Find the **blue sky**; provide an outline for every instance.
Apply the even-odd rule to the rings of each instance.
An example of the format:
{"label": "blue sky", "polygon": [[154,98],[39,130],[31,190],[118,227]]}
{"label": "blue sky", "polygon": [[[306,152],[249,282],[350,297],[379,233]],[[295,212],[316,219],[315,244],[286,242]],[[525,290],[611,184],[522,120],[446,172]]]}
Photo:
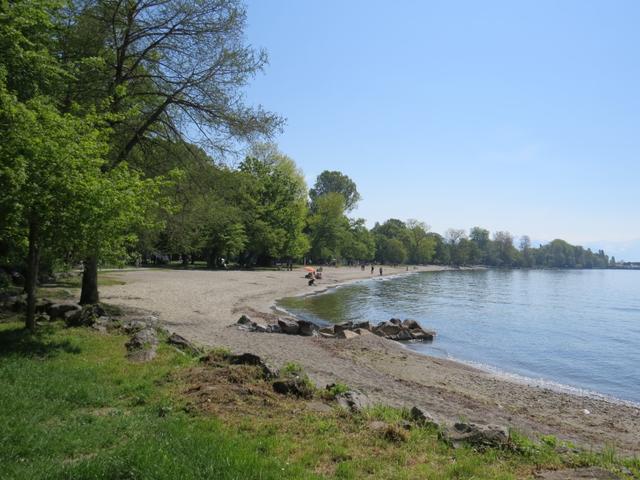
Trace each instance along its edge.
{"label": "blue sky", "polygon": [[599,1],[441,1],[252,1],[248,1],[248,42],[269,52],[270,63],[264,75],[258,75],[247,92],[248,98],[288,118],[285,130],[276,140],[282,151],[291,156],[304,171],[310,185],[321,170],[340,170],[355,180],[363,198],[355,214],[367,219],[370,224],[390,218],[418,218],[430,224],[435,231],[479,225],[494,230],[505,230],[541,241],[559,238],[590,246],[605,245],[617,256],[640,259],[640,162],[640,28],[640,1]]}

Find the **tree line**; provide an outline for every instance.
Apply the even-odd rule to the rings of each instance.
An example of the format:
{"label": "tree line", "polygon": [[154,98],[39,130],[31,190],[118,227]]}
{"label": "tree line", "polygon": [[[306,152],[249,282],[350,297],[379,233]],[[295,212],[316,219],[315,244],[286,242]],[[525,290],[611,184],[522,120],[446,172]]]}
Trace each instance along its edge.
{"label": "tree line", "polygon": [[180,258],[184,263],[200,260],[213,267],[232,262],[243,267],[302,261],[317,263],[437,263],[455,265],[483,264],[507,267],[604,267],[609,262],[604,252],[594,253],[558,240],[536,249],[525,243],[516,249],[510,234],[474,228],[468,233],[452,229],[443,236],[433,233],[423,221],[391,219],[368,229],[364,219],[350,217],[360,198],[355,182],[339,171],[323,171],[309,190],[297,165],[270,141],[285,123],[279,115],[245,103],[243,90],[253,76],[262,71],[267,61],[265,52],[251,47],[244,37],[246,10],[239,0],[18,0],[0,2],[0,257],[0,265],[6,270],[17,269],[24,273],[27,302],[27,327],[35,328],[36,288],[41,277],[82,262],[81,303],[98,303],[98,266]]}

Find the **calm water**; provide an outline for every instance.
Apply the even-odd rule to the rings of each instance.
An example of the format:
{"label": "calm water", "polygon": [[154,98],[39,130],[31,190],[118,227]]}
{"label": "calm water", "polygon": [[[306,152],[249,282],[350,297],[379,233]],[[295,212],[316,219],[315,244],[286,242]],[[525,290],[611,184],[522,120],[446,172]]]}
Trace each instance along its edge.
{"label": "calm water", "polygon": [[473,363],[508,374],[526,377],[535,383],[558,387],[555,383],[580,390],[592,391],[625,400],[640,403],[640,272],[615,270],[527,271],[484,270],[422,273],[393,278],[380,278],[338,288],[327,294],[282,300],[281,306],[301,317],[321,323],[363,319],[376,322],[395,317],[417,319],[424,327],[436,329],[438,336],[432,344],[412,344],[410,348],[432,355],[448,357]]}

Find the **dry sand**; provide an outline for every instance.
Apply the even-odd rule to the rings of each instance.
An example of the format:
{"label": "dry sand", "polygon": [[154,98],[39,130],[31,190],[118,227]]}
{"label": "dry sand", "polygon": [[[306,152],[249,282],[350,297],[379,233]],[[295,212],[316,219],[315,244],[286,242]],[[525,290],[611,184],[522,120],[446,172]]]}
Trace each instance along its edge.
{"label": "dry sand", "polygon": [[[108,274],[127,282],[123,285],[102,288],[102,298],[105,302],[142,308],[158,313],[166,328],[203,345],[228,347],[235,351],[256,353],[278,367],[289,361],[301,364],[318,385],[339,381],[365,392],[375,401],[396,406],[422,405],[443,421],[450,422],[462,417],[472,420],[505,424],[527,433],[554,434],[587,447],[599,448],[613,445],[622,453],[640,454],[640,408],[601,400],[576,396],[512,382],[462,364],[415,353],[398,343],[372,335],[346,340],[246,332],[233,326],[241,314],[272,320],[278,315],[273,309],[276,299],[320,291],[342,283],[370,277],[369,271],[346,267],[336,268],[328,267],[315,288],[307,286],[303,270],[285,271],[210,271],[141,269]],[[384,268],[385,275],[406,273],[404,269]],[[424,267],[420,270],[437,270],[441,267]]]}

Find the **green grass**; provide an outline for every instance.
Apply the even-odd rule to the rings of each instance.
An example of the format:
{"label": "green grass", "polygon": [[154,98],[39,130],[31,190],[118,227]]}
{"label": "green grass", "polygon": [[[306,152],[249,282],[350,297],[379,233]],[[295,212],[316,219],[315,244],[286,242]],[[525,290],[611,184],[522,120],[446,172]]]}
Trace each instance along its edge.
{"label": "green grass", "polygon": [[[640,475],[640,461],[619,458],[612,449],[601,453],[575,452],[551,435],[536,443],[514,432],[514,449],[478,452],[469,447],[454,449],[439,439],[439,432],[433,427],[403,429],[401,425],[409,419],[409,411],[379,406],[355,415],[325,405],[332,405],[319,397],[310,402],[276,395],[254,367],[216,363],[208,366],[163,344],[155,361],[139,365],[125,360],[125,336],[100,334],[84,329],[66,329],[56,324],[41,329],[35,336],[25,332],[19,322],[0,323],[0,477],[10,479],[280,479],[292,478],[387,479],[505,479],[528,478],[537,468],[599,465],[619,473],[623,466]],[[285,375],[305,375],[299,367],[293,363],[283,368]],[[385,422],[386,429],[373,428],[376,423]]]}

